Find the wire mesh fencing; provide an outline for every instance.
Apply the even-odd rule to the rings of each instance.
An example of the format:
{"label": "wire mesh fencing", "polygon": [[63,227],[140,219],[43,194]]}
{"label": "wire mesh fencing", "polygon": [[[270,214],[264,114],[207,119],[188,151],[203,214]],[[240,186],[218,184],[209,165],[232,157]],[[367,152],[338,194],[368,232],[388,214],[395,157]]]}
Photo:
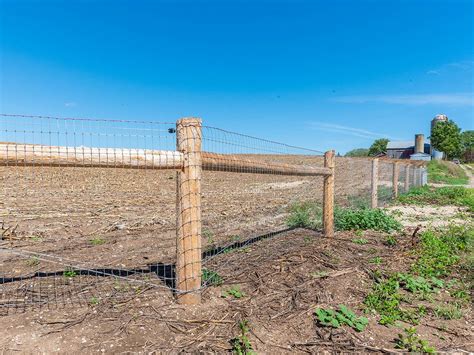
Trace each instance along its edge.
{"label": "wire mesh fencing", "polygon": [[174,287],[173,267],[176,257],[175,172],[167,169],[178,164],[180,159],[175,152],[174,123],[65,119],[42,117],[0,116],[0,156],[2,160],[1,173],[2,186],[1,197],[0,285],[1,289],[0,312],[8,312],[29,307],[69,303],[98,302],[104,296],[121,297],[145,285],[167,288]]}
{"label": "wire mesh fencing", "polygon": [[[176,296],[184,303],[199,303],[202,290],[227,278],[231,282],[244,262],[251,262],[250,252],[263,240],[275,237],[275,246],[294,228],[304,224],[330,236],[334,201],[338,207],[369,208],[373,203],[375,186],[378,205],[382,206],[392,199],[396,190],[400,193],[411,187],[423,184],[423,171],[414,165],[406,171],[403,164],[396,170],[390,161],[380,161],[377,166],[377,178],[374,185],[374,159],[336,158],[333,170],[333,153],[301,148],[207,126],[197,119],[184,119],[174,122],[106,120],[8,115],[0,115],[0,176],[3,186],[0,198],[0,314],[37,308],[89,304],[132,297],[143,290],[152,290],[172,300]],[[310,209],[311,217],[299,212]]]}

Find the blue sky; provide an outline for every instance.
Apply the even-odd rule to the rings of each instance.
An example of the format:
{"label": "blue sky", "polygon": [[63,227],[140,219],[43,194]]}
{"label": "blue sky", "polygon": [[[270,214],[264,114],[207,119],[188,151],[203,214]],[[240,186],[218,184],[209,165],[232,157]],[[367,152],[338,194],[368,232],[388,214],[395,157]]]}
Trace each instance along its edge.
{"label": "blue sky", "polygon": [[429,134],[429,121],[436,113],[445,113],[464,129],[474,129],[474,0],[417,0],[249,1],[158,1],[49,1],[0,0],[0,112],[60,116],[173,121],[182,116],[199,116],[206,124],[270,139],[321,150],[333,148],[342,153],[356,147],[368,147],[375,138],[411,139],[415,133]]}

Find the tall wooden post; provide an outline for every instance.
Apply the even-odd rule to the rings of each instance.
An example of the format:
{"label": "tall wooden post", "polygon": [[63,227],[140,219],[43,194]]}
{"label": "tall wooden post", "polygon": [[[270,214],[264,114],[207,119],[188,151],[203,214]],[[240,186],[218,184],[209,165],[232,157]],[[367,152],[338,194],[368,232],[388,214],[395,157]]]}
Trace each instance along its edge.
{"label": "tall wooden post", "polygon": [[410,166],[411,165],[407,164],[405,166],[405,174],[404,187],[404,191],[405,193],[409,192],[410,188]]}
{"label": "tall wooden post", "polygon": [[377,208],[378,206],[378,159],[373,159],[372,162],[372,166],[371,187],[371,207],[373,208]]}
{"label": "tall wooden post", "polygon": [[201,120],[196,118],[184,118],[176,122],[177,150],[183,154],[184,161],[182,169],[177,173],[177,239],[176,286],[179,302],[188,305],[200,303],[201,299],[200,289],[202,268],[201,259],[201,174],[202,168],[201,145],[202,136],[201,129]]}
{"label": "tall wooden post", "polygon": [[393,189],[393,198],[397,198],[398,196],[398,190],[399,172],[399,166],[397,163],[393,163],[393,179],[392,183]]}
{"label": "tall wooden post", "polygon": [[335,169],[335,154],[334,149],[325,153],[324,158],[324,166],[331,169],[332,174],[324,177],[324,185],[323,208],[323,223],[324,233],[326,237],[334,237],[334,191],[335,177],[334,173]]}

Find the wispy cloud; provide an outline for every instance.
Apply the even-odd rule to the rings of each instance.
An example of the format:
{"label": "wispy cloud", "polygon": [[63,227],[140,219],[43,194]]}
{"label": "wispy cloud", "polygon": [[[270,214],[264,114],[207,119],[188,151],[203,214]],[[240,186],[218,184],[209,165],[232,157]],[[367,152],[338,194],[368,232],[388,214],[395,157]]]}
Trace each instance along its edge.
{"label": "wispy cloud", "polygon": [[359,104],[370,103],[380,103],[406,105],[427,105],[431,104],[461,106],[474,106],[474,93],[448,93],[446,94],[420,94],[398,95],[364,95],[342,96],[333,98],[333,101],[343,103],[355,103]]}
{"label": "wispy cloud", "polygon": [[379,138],[399,139],[388,134],[376,132],[358,128],[342,125],[334,124],[323,122],[316,121],[308,122],[309,127],[316,130],[320,130],[333,133],[337,133],[367,139],[371,139],[371,140]]}
{"label": "wispy cloud", "polygon": [[451,73],[454,71],[468,72],[472,72],[474,69],[474,60],[462,60],[460,61],[459,61],[448,63],[436,68],[427,71],[426,74],[431,75],[439,75],[444,74]]}
{"label": "wispy cloud", "polygon": [[64,105],[66,107],[73,107],[77,106],[76,102],[65,102]]}

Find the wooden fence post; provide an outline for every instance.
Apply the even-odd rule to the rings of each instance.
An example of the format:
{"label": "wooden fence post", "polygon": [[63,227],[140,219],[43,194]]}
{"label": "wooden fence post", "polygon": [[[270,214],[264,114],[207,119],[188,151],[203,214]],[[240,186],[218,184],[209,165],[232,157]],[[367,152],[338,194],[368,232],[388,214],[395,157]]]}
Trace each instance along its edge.
{"label": "wooden fence post", "polygon": [[398,189],[399,171],[399,166],[396,162],[394,163],[393,164],[393,179],[392,183],[393,189],[393,198],[397,198],[398,196]]}
{"label": "wooden fence post", "polygon": [[378,159],[373,159],[372,162],[372,167],[371,188],[371,208],[377,208],[378,206]]}
{"label": "wooden fence post", "polygon": [[184,161],[182,169],[177,174],[177,247],[176,274],[176,288],[178,292],[178,299],[180,303],[189,305],[194,304],[199,304],[201,300],[201,275],[202,271],[201,248],[201,174],[202,168],[201,145],[202,136],[201,129],[201,120],[196,118],[184,118],[176,122],[177,150],[183,154]]}
{"label": "wooden fence post", "polygon": [[405,174],[404,187],[404,191],[405,193],[409,192],[410,188],[410,166],[411,165],[407,164],[405,166]]}
{"label": "wooden fence post", "polygon": [[331,169],[332,174],[324,177],[324,184],[323,207],[323,221],[324,235],[327,237],[334,237],[334,191],[335,177],[334,173],[335,169],[335,154],[334,149],[325,153],[324,158],[324,166]]}

